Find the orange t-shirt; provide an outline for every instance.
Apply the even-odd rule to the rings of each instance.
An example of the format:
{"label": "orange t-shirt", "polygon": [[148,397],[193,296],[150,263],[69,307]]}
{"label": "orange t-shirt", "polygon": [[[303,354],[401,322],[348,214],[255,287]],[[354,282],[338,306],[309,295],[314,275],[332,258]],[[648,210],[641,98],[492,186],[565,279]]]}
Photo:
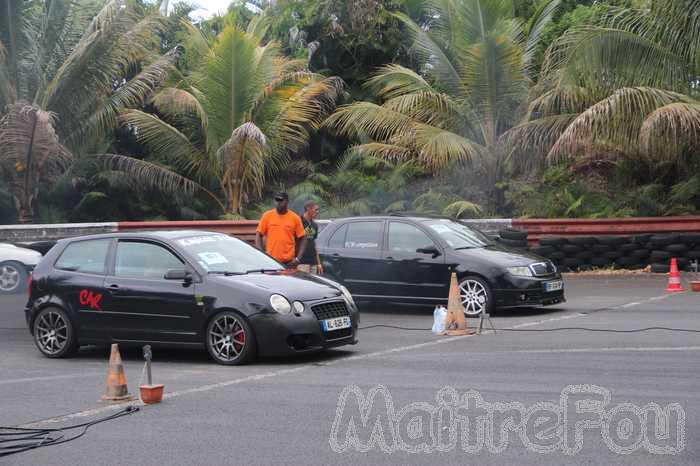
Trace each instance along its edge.
{"label": "orange t-shirt", "polygon": [[264,213],[258,225],[257,232],[266,236],[266,253],[283,263],[289,262],[295,258],[296,240],[306,235],[302,224],[301,217],[289,210],[285,214],[281,215],[274,209]]}

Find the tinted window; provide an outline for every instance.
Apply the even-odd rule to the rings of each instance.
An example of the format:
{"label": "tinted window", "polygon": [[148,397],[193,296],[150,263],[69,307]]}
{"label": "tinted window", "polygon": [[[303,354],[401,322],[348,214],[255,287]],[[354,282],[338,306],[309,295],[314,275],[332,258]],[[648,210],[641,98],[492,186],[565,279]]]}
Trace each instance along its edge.
{"label": "tinted window", "polygon": [[243,273],[254,269],[283,270],[281,264],[250,245],[238,239],[222,234],[209,234],[178,239],[174,241],[206,270],[213,273],[220,272]]}
{"label": "tinted window", "polygon": [[342,226],[334,233],[329,242],[329,248],[344,248],[347,231],[347,224]]}
{"label": "tinted window", "polygon": [[105,263],[111,239],[101,239],[99,240],[92,240],[75,242],[68,245],[55,264],[56,269],[75,271],[85,273],[99,274],[103,275],[105,272]]}
{"label": "tinted window", "polygon": [[161,246],[149,243],[119,241],[117,249],[115,268],[115,275],[121,277],[135,278],[162,279],[169,269],[183,269],[183,262],[169,251]]}
{"label": "tinted window", "polygon": [[482,233],[465,225],[449,220],[444,219],[442,220],[430,220],[423,223],[436,233],[451,247],[455,249],[466,249],[483,247],[493,244],[491,240]]}
{"label": "tinted window", "polygon": [[346,235],[344,244],[344,248],[349,249],[378,249],[381,241],[382,229],[382,222],[354,222],[348,224],[347,234]]}
{"label": "tinted window", "polygon": [[396,222],[391,222],[389,227],[388,246],[388,250],[398,252],[406,252],[415,253],[417,249],[434,246],[434,242],[429,238],[427,234],[414,226],[409,224]]}

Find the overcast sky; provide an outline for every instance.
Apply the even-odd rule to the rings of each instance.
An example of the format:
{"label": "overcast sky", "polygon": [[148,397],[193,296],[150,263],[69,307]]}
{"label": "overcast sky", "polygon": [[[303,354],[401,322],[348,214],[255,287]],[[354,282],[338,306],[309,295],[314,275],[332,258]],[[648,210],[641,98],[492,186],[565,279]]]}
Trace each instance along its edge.
{"label": "overcast sky", "polygon": [[225,13],[229,4],[230,4],[231,0],[191,0],[191,4],[200,6],[197,10],[193,11],[190,16],[194,19],[201,18],[207,18],[217,13]]}

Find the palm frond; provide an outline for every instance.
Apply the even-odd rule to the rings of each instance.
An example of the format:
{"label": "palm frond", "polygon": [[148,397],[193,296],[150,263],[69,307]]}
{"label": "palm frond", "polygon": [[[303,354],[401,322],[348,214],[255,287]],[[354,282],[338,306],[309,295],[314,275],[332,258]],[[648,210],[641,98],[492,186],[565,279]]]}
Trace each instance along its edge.
{"label": "palm frond", "polygon": [[413,43],[411,50],[424,67],[425,73],[435,77],[438,86],[453,95],[459,91],[460,76],[450,60],[441,47],[432,39],[428,33],[410,18],[402,13],[397,12],[392,14],[403,23],[407,28],[411,36]]}
{"label": "palm frond", "polygon": [[387,141],[398,133],[404,133],[412,126],[413,122],[409,116],[403,114],[369,102],[357,102],[352,104],[341,107],[324,122],[323,126],[332,130],[337,134],[360,141],[369,138],[379,141]]}
{"label": "palm frond", "polygon": [[[629,153],[637,153],[639,132],[646,115],[660,107],[677,102],[687,102],[690,98],[674,92],[657,89],[639,87],[637,88],[623,88],[616,91],[609,97],[592,106],[576,118],[568,127],[554,145],[547,157],[551,162],[558,163],[592,149],[597,144],[613,144]],[[616,155],[617,151],[610,151],[610,157]]]}
{"label": "palm frond", "polygon": [[467,201],[458,201],[448,205],[443,209],[442,214],[456,219],[467,218],[478,218],[482,216],[483,211],[482,207],[478,204]]}
{"label": "palm frond", "polygon": [[111,130],[117,126],[119,115],[124,109],[139,107],[160,87],[174,68],[174,64],[180,53],[176,50],[172,50],[147,66],[139,73],[117,89],[101,102],[96,112],[91,115],[87,122],[84,122],[80,129],[71,133],[66,142],[76,144],[80,142],[84,143],[88,137],[99,138],[103,137]]}
{"label": "palm frond", "polygon": [[415,136],[415,146],[418,153],[418,160],[426,167],[434,173],[445,169],[452,164],[466,164],[482,156],[487,152],[483,146],[457,134],[437,127],[423,124],[418,124],[412,129]]}
{"label": "palm frond", "polygon": [[384,103],[383,107],[408,116],[420,122],[440,126],[453,127],[463,125],[469,122],[469,116],[465,115],[459,103],[446,94],[437,92],[430,90],[425,90],[397,96],[392,98]]}
{"label": "palm frond", "polygon": [[523,56],[523,62],[529,75],[533,77],[534,71],[534,59],[540,47],[542,33],[552,20],[561,5],[561,0],[548,0],[541,4],[530,20],[528,30],[527,41]]}
{"label": "palm frond", "polygon": [[700,103],[673,103],[657,109],[649,115],[641,126],[640,135],[640,143],[642,150],[648,157],[660,160],[676,161],[689,149],[700,147]]}
{"label": "palm frond", "polygon": [[647,38],[633,32],[599,27],[582,27],[569,30],[554,42],[547,52],[543,66],[543,75],[558,75],[561,83],[581,85],[585,87],[602,87],[609,89],[623,87],[644,86],[678,90],[688,89],[688,76],[687,61]]}
{"label": "palm frond", "polygon": [[91,157],[98,167],[104,170],[120,171],[124,176],[130,177],[133,183],[137,183],[141,187],[147,189],[153,189],[172,194],[192,196],[199,191],[209,192],[201,186],[193,181],[176,173],[169,169],[158,164],[123,155],[106,153],[107,154],[96,154]]}
{"label": "palm frond", "polygon": [[173,162],[182,169],[195,174],[199,178],[204,178],[210,174],[206,154],[198,147],[192,145],[189,139],[182,133],[156,116],[139,110],[130,109],[122,113],[119,118],[121,124],[132,128],[137,140],[147,149],[151,156],[159,160]]}
{"label": "palm frond", "polygon": [[178,119],[183,116],[194,115],[200,121],[199,128],[204,135],[208,126],[208,117],[199,100],[193,94],[182,89],[172,87],[159,90],[153,97],[151,102],[158,112],[169,119]]}
{"label": "palm frond", "polygon": [[510,129],[501,136],[499,143],[502,149],[508,156],[509,160],[513,162],[514,168],[519,171],[530,171],[544,167],[546,156],[565,130],[577,118],[579,114],[561,114],[524,122]]}
{"label": "palm frond", "polygon": [[411,94],[425,91],[432,92],[433,88],[425,79],[413,70],[397,64],[391,64],[382,67],[366,81],[365,86],[371,89],[381,99],[385,100],[390,99],[407,94]]}

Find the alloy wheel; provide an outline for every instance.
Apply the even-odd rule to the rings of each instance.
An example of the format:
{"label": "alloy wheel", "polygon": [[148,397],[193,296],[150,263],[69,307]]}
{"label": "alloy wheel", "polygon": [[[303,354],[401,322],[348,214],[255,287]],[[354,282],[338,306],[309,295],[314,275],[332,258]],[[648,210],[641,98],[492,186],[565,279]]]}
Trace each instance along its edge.
{"label": "alloy wheel", "polygon": [[465,314],[469,316],[477,316],[487,308],[489,298],[488,293],[483,284],[476,280],[468,279],[460,283],[460,298],[462,303],[465,308]]}
{"label": "alloy wheel", "polygon": [[15,291],[18,287],[21,281],[21,274],[19,270],[14,266],[10,264],[0,266],[0,291],[7,292],[11,292]]}
{"label": "alloy wheel", "polygon": [[59,353],[67,344],[69,336],[68,324],[60,313],[53,311],[49,311],[40,315],[35,327],[35,334],[36,342],[40,345],[42,350],[48,354],[53,355]]}
{"label": "alloy wheel", "polygon": [[210,345],[217,358],[223,361],[230,362],[239,358],[245,347],[247,338],[245,330],[239,318],[229,314],[225,314],[215,320],[210,328],[209,335]]}

